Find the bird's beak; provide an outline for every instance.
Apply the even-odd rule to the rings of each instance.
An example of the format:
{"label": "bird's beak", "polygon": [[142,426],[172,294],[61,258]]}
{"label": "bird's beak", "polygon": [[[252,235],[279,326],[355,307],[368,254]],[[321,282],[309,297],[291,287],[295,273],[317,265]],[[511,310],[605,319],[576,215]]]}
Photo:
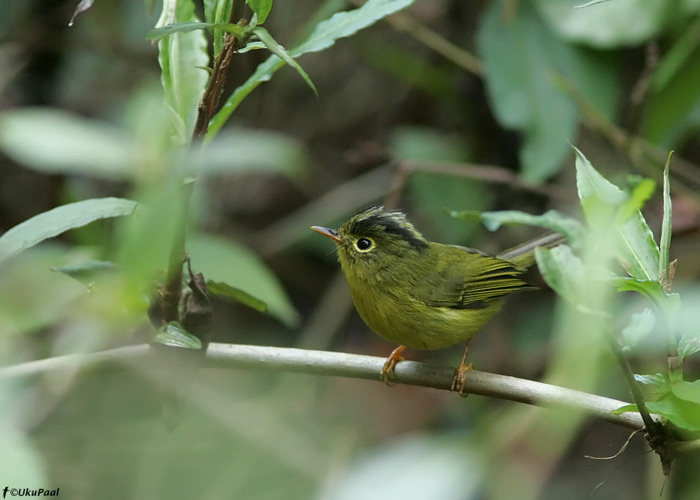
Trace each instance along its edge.
{"label": "bird's beak", "polygon": [[311,229],[321,234],[330,238],[339,244],[341,241],[338,231],[335,229],[318,226],[312,226]]}

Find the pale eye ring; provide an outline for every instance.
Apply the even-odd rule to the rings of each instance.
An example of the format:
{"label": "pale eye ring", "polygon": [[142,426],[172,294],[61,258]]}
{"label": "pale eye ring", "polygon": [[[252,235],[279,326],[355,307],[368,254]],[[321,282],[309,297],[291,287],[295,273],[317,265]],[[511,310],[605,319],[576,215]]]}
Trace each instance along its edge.
{"label": "pale eye ring", "polygon": [[374,243],[371,239],[362,237],[363,238],[358,238],[355,243],[356,248],[361,252],[366,252],[372,249],[374,245]]}

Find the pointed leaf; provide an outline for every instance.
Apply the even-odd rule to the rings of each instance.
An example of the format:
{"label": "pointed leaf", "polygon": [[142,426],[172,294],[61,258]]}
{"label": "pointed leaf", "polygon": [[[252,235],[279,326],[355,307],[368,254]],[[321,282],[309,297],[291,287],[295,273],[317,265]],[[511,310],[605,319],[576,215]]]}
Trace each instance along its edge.
{"label": "pointed leaf", "polygon": [[[348,37],[365,28],[372,25],[379,20],[411,5],[416,0],[369,0],[360,7],[349,11],[337,13],[327,20],[320,23],[304,42],[288,52],[291,58],[296,58],[306,53],[321,51],[333,45],[337,39]],[[235,90],[211,122],[208,129],[207,140],[212,139],[221,128],[231,114],[235,110],[245,97],[261,83],[269,80],[274,73],[284,65],[284,61],[277,56],[273,55],[259,65],[253,75],[241,86]]]}
{"label": "pointed leaf", "polygon": [[52,173],[88,175],[111,180],[131,179],[136,151],[132,140],[120,130],[95,121],[86,119],[61,111],[44,108],[25,108],[17,110],[7,111],[0,114],[0,147],[5,153],[16,161],[34,169]]}
{"label": "pointed leaf", "polygon": [[259,26],[251,30],[269,50],[295,69],[301,76],[316,95],[318,95],[318,91],[308,75],[303,69],[287,52],[281,45],[277,43],[267,30]]}
{"label": "pointed leaf", "polygon": [[86,285],[93,283],[99,277],[114,273],[117,269],[117,265],[112,262],[104,261],[90,261],[77,264],[58,267],[51,267],[51,271],[59,272],[71,277],[80,282]]}
{"label": "pointed leaf", "polygon": [[136,205],[135,201],[117,198],[103,198],[86,200],[61,206],[33,217],[10,229],[0,237],[0,262],[42,241],[56,236],[68,230],[83,226],[97,220],[101,219],[131,215]]}
{"label": "pointed leaf", "polygon": [[633,314],[627,326],[622,331],[622,336],[627,346],[633,347],[644,337],[651,333],[656,321],[656,319],[651,309],[645,307],[641,312]]}
{"label": "pointed leaf", "polygon": [[260,312],[268,312],[267,304],[263,301],[238,288],[236,288],[225,283],[208,280],[207,285],[208,291],[213,294],[233,300],[247,306]]}
{"label": "pointed leaf", "polygon": [[198,30],[215,29],[231,33],[240,38],[244,38],[244,29],[240,26],[236,24],[226,23],[185,22],[178,22],[154,28],[146,34],[146,39],[153,40],[159,40],[164,37],[177,33],[186,33]]}
{"label": "pointed leaf", "polygon": [[272,7],[273,0],[247,0],[248,4],[256,15],[258,24],[263,24],[265,21]]}
{"label": "pointed leaf", "polygon": [[581,260],[574,254],[568,245],[561,245],[551,249],[539,247],[535,249],[535,256],[538,267],[543,277],[549,286],[560,296],[572,304],[578,306],[584,303],[584,285],[586,278],[586,271]]}

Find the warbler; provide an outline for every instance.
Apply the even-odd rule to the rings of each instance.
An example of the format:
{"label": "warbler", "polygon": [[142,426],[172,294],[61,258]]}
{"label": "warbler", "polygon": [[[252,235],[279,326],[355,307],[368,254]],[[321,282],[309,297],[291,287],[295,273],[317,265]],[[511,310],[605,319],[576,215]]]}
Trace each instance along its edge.
{"label": "warbler", "polygon": [[452,389],[464,395],[465,374],[472,366],[465,363],[470,339],[500,310],[503,297],[513,292],[533,287],[521,276],[534,261],[534,246],[553,246],[562,240],[559,234],[549,235],[535,244],[526,244],[496,256],[471,248],[428,241],[399,210],[388,210],[381,206],[373,206],[359,212],[336,229],[312,225],[313,230],[332,239],[337,247],[339,260],[350,289],[354,304],[363,321],[376,333],[388,341],[399,345],[387,359],[379,376],[389,384],[396,363],[404,359],[401,355],[406,347],[428,350],[447,348],[462,341],[468,341],[463,358],[456,371]]}

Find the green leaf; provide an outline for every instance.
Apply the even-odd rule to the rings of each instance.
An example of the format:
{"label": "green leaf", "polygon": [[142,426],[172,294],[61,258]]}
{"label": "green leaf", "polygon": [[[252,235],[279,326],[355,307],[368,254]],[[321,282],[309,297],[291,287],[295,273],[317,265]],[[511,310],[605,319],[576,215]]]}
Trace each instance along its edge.
{"label": "green leaf", "polygon": [[[191,138],[196,118],[198,104],[209,78],[208,74],[203,68],[209,65],[206,36],[201,29],[189,32],[178,32],[159,40],[159,61],[162,71],[161,79],[165,92],[166,103],[173,110],[173,135],[178,145],[188,144]],[[185,23],[200,22],[195,13],[193,0],[164,0],[162,13],[155,27],[159,28],[176,23]]]}
{"label": "green leaf", "polygon": [[[295,58],[307,53],[321,51],[333,45],[337,39],[348,37],[365,28],[372,25],[379,20],[411,5],[416,0],[369,0],[360,7],[350,11],[336,13],[329,19],[319,24],[304,42],[288,52],[290,57]],[[243,100],[248,95],[261,83],[269,80],[274,73],[284,65],[284,61],[274,54],[259,65],[253,75],[231,95],[208,126],[207,140],[212,139],[221,128],[231,114]]]}
{"label": "green leaf", "polygon": [[43,108],[26,108],[17,110],[7,111],[0,114],[0,147],[5,153],[16,161],[37,170],[52,173],[88,175],[111,180],[122,180],[131,178],[136,156],[135,148],[131,139],[122,131],[93,120],[86,119],[61,111]]}
{"label": "green leaf", "polygon": [[660,273],[660,278],[664,285],[665,290],[671,287],[669,272],[670,260],[670,248],[672,233],[672,202],[670,192],[670,183],[669,174],[671,157],[673,153],[672,151],[668,156],[663,175],[663,215],[660,241],[659,245],[660,255],[659,265]]}
{"label": "green leaf", "polygon": [[519,154],[522,173],[525,179],[535,182],[541,182],[557,172],[567,156],[567,143],[575,140],[578,113],[574,101],[565,91],[560,83],[562,79],[574,87],[605,116],[612,117],[616,106],[619,85],[616,80],[616,68],[612,61],[593,53],[566,44],[547,27],[531,2],[512,3],[508,0],[491,1],[477,33],[479,50],[485,67],[487,95],[496,117],[503,126],[523,133],[523,141]]}
{"label": "green leaf", "polygon": [[680,399],[700,405],[700,380],[698,380],[691,382],[681,380],[672,383],[670,387],[673,394]]}
{"label": "green leaf", "polygon": [[257,16],[257,24],[263,24],[268,16],[273,4],[273,0],[247,0],[248,4]]}
{"label": "green leaf", "polygon": [[101,198],[82,201],[61,206],[35,216],[10,229],[0,237],[0,262],[20,252],[45,240],[56,236],[68,230],[83,226],[97,220],[101,219],[131,215],[136,205],[135,201],[117,198]]}
{"label": "green leaf", "polygon": [[207,288],[210,293],[236,301],[260,312],[266,313],[268,311],[267,304],[263,301],[238,288],[236,288],[225,283],[217,282],[211,280],[207,280]]}
{"label": "green leaf", "polygon": [[670,392],[670,385],[669,378],[666,374],[658,373],[654,375],[648,375],[634,374],[634,379],[638,382],[645,385],[655,386],[659,391],[666,392]]}
{"label": "green leaf", "polygon": [[679,342],[678,348],[680,359],[684,359],[700,351],[700,339],[696,337],[691,338],[687,338],[683,337]]}
{"label": "green leaf", "polygon": [[551,249],[541,247],[535,248],[535,258],[539,269],[546,282],[557,294],[575,306],[585,303],[584,295],[586,276],[586,271],[582,262],[573,252],[568,245],[560,245]]}
{"label": "green leaf", "polygon": [[636,413],[639,411],[637,405],[635,404],[628,404],[630,405],[625,405],[615,410],[611,411],[611,413],[615,415],[620,415],[624,413],[632,412]]}
{"label": "green leaf", "polygon": [[656,319],[651,309],[645,308],[640,312],[633,314],[627,326],[622,331],[622,336],[627,346],[632,347],[636,345],[642,338],[647,336],[652,330],[655,324]]}
{"label": "green leaf", "polygon": [[152,344],[159,344],[172,347],[198,350],[203,348],[201,341],[193,335],[187,332],[181,324],[175,321],[166,324],[161,327],[155,337],[151,341]]}
{"label": "green leaf", "polygon": [[555,210],[551,210],[541,215],[534,215],[519,211],[480,212],[476,211],[452,211],[448,212],[452,217],[479,220],[491,231],[496,231],[501,225],[525,225],[545,228],[560,233],[565,236],[570,246],[577,248],[582,247],[586,234],[585,229],[578,221]]}
{"label": "green leaf", "polygon": [[318,91],[308,75],[303,69],[287,52],[281,45],[277,43],[267,30],[259,26],[253,29],[252,33],[258,37],[259,39],[269,50],[295,69],[306,82],[309,87],[311,88],[315,95],[318,95]]}
{"label": "green leaf", "polygon": [[98,278],[112,273],[117,270],[117,266],[113,262],[101,261],[90,261],[77,264],[75,264],[57,267],[51,267],[51,271],[59,272],[71,277],[80,282],[86,285],[93,283]]}
{"label": "green leaf", "polygon": [[[554,0],[536,0],[535,5],[551,27],[563,38],[571,41],[605,49],[625,47],[644,43],[655,37],[665,25],[669,14],[676,7],[666,2],[630,0],[612,0],[586,9],[573,9],[572,7],[585,2]],[[630,22],[630,16],[633,16],[634,22]]]}
{"label": "green leaf", "polygon": [[178,22],[154,28],[146,34],[146,38],[150,40],[159,40],[164,37],[178,33],[187,33],[198,30],[213,29],[217,29],[222,31],[231,33],[240,39],[245,37],[243,28],[237,24],[225,23],[186,22]]}
{"label": "green leaf", "polygon": [[[584,155],[574,147],[576,155],[577,186],[583,209],[590,227],[611,242],[617,254],[632,277],[643,281],[654,281],[659,279],[659,251],[654,240],[652,232],[639,210],[633,211],[631,216],[622,222],[619,213],[627,210],[626,202],[629,198],[622,190],[610,182],[597,172]],[[642,188],[639,192],[643,195],[646,188]]]}
{"label": "green leaf", "polygon": [[270,131],[245,129],[236,127],[230,127],[212,141],[204,148],[189,149],[181,161],[187,168],[191,175],[205,175],[270,172],[291,175],[296,175],[309,162],[302,144],[290,137],[276,132]]}
{"label": "green leaf", "polygon": [[249,250],[232,241],[203,234],[195,234],[188,237],[188,252],[191,256],[192,266],[213,281],[227,284],[263,301],[267,304],[269,313],[289,326],[295,326],[299,320],[299,315],[287,297],[279,281],[259,257]]}
{"label": "green leaf", "polygon": [[[216,24],[227,23],[231,15],[233,0],[204,0],[204,10],[206,22]],[[213,29],[214,57],[217,57],[222,51],[224,40],[224,30]]]}
{"label": "green leaf", "polygon": [[670,393],[663,396],[656,401],[648,402],[647,406],[649,410],[662,416],[670,421],[679,428],[689,431],[694,432],[700,431],[700,404],[694,403],[678,397],[674,394]]}

